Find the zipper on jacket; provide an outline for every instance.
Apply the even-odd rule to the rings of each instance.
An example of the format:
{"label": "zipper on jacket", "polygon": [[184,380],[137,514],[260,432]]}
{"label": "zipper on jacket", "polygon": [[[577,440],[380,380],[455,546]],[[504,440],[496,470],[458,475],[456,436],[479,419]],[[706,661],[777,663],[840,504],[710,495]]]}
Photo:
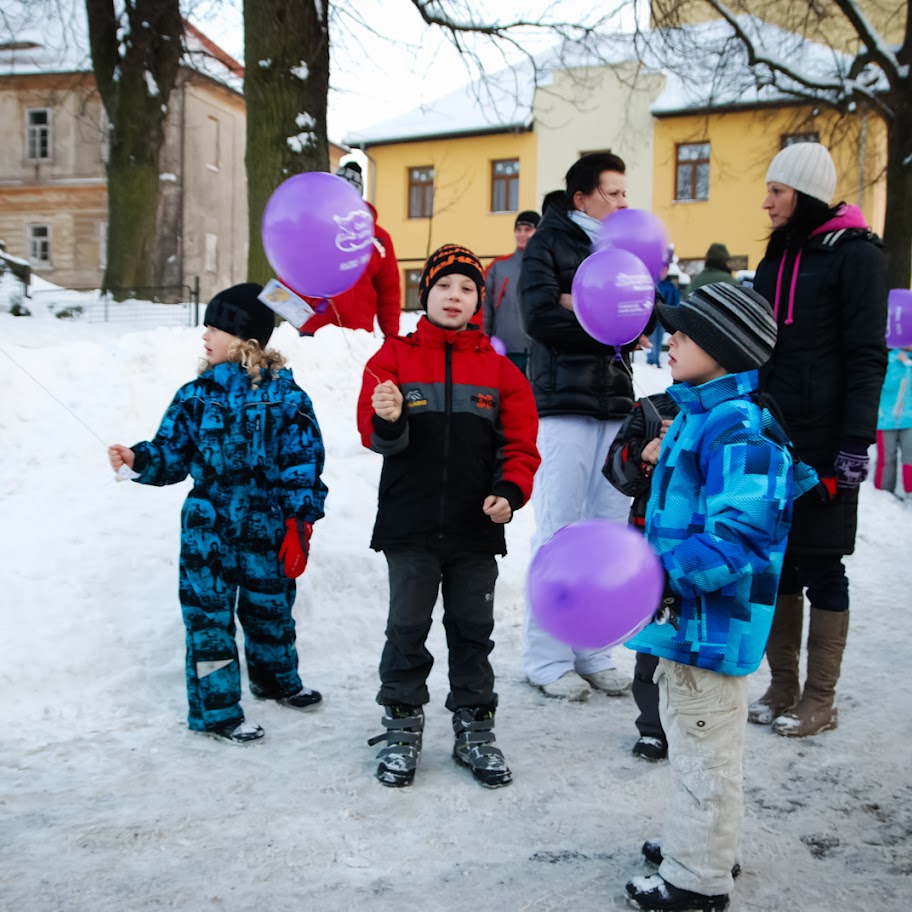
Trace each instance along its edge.
{"label": "zipper on jacket", "polygon": [[452,387],[452,361],[453,345],[446,342],[445,349],[445,412],[444,441],[442,465],[442,482],[439,506],[439,535],[442,539],[444,532],[446,496],[448,477],[448,465],[450,446],[451,421],[453,404]]}

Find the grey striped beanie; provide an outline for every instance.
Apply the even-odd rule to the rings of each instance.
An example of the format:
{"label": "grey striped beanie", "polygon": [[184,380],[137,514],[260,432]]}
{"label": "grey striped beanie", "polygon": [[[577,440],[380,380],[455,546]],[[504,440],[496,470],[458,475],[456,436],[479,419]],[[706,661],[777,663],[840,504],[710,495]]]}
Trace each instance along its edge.
{"label": "grey striped beanie", "polygon": [[767,362],[772,355],[777,335],[777,324],[767,300],[752,289],[723,282],[706,284],[684,298],[678,306],[657,304],[658,313],[664,327],[670,332],[680,331],[688,336],[727,371],[734,373],[758,368]]}

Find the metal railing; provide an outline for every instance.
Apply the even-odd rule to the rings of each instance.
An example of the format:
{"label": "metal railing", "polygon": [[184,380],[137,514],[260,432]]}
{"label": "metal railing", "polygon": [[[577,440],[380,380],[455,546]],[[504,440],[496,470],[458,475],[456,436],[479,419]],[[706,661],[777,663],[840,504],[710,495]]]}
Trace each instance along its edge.
{"label": "metal railing", "polygon": [[[199,280],[197,276],[193,286],[183,285],[139,287],[128,289],[116,289],[103,293],[99,289],[69,288],[30,289],[29,296],[19,302],[32,312],[43,309],[62,319],[71,319],[94,323],[120,323],[141,328],[161,326],[193,327],[199,324]],[[13,302],[9,301],[4,307],[4,302],[0,302],[0,307],[7,311]]]}

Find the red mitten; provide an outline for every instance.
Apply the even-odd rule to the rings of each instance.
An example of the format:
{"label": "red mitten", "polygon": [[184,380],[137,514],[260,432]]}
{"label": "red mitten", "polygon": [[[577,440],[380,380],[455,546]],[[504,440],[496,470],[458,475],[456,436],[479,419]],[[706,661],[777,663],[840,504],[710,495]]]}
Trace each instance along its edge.
{"label": "red mitten", "polygon": [[286,521],[286,533],[278,554],[279,559],[283,564],[283,569],[286,576],[290,578],[296,578],[303,574],[306,568],[309,552],[309,544],[313,529],[313,523],[295,518],[291,518]]}

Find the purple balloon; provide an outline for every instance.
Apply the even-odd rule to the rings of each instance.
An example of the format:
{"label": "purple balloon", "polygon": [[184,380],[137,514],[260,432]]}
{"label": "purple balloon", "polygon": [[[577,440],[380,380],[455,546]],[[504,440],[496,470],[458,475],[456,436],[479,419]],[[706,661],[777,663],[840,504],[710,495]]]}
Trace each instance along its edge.
{"label": "purple balloon", "polygon": [[504,342],[498,336],[491,336],[490,341],[492,346],[497,353],[501,355],[506,355],[507,350]]}
{"label": "purple balloon", "polygon": [[574,311],[580,323],[589,335],[601,342],[618,348],[637,339],[647,324],[655,303],[655,284],[645,265],[633,253],[617,248],[604,248],[588,256],[579,267],[573,279],[571,290]]}
{"label": "purple balloon", "polygon": [[891,348],[900,348],[912,346],[912,290],[904,289],[890,289],[888,297],[887,345]]}
{"label": "purple balloon", "polygon": [[538,549],[530,564],[527,587],[531,607],[542,627],[557,639],[575,648],[595,649],[612,646],[631,638],[651,621],[659,605],[664,586],[664,575],[659,559],[642,534],[627,526],[606,520],[595,519],[575,522],[562,528]]}
{"label": "purple balloon", "polygon": [[603,220],[598,239],[594,245],[596,250],[613,247],[629,251],[641,260],[654,280],[658,280],[663,267],[669,264],[669,238],[667,230],[659,218],[645,210],[631,209],[621,209],[612,213]]}
{"label": "purple balloon", "polygon": [[262,243],[268,260],[280,280],[300,294],[315,297],[331,297],[350,289],[366,270],[373,251],[374,223],[369,209],[353,186],[341,178],[322,172],[308,172],[295,175],[278,186],[266,204],[262,221]]}

